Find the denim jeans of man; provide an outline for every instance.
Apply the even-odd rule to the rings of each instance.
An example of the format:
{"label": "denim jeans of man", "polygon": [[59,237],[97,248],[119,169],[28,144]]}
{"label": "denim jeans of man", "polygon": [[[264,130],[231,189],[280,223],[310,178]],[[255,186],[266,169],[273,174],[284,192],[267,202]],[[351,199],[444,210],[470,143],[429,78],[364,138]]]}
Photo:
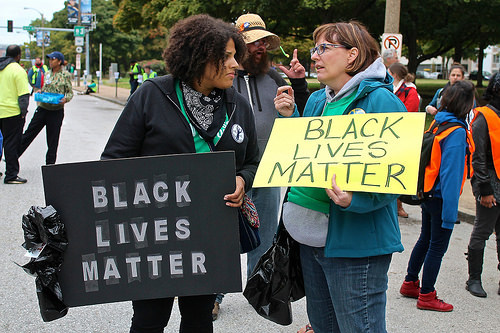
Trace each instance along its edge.
{"label": "denim jeans of man", "polygon": [[422,212],[422,224],[420,236],[415,245],[412,251],[408,265],[407,272],[406,281],[417,281],[419,273],[423,265],[422,277],[422,281],[420,293],[424,294],[432,292],[435,290],[434,286],[438,275],[443,257],[447,250],[453,229],[446,229],[441,227],[442,221],[441,217],[442,207],[442,199],[438,198],[432,198],[421,204]]}
{"label": "denim jeans of man", "polygon": [[255,188],[247,193],[255,204],[260,221],[259,234],[261,244],[255,249],[247,253],[247,278],[249,277],[253,269],[262,255],[271,247],[278,224],[278,218],[281,195],[281,188],[277,187],[271,187],[269,188]]}
{"label": "denim jeans of man", "polygon": [[316,248],[301,244],[300,254],[305,286],[308,318],[315,333],[328,333],[347,332],[351,333],[364,332],[379,333],[386,332],[385,314],[386,310],[386,293],[388,281],[387,274],[393,254],[360,258],[324,258],[324,248]]}

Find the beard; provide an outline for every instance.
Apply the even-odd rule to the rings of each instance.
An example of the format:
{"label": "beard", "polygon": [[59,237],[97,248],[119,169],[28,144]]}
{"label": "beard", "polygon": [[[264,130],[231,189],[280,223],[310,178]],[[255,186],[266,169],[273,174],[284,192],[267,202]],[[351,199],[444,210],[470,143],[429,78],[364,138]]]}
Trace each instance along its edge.
{"label": "beard", "polygon": [[255,53],[249,53],[245,59],[242,63],[243,68],[249,73],[255,75],[264,74],[268,72],[270,67],[268,60],[267,53],[266,51],[266,53],[262,53],[260,56],[260,60],[258,60]]}

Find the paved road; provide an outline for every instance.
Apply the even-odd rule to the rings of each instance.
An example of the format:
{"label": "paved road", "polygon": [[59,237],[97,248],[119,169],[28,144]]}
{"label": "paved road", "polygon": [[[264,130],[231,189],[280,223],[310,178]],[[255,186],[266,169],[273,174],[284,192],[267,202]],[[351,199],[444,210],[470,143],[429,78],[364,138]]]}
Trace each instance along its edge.
{"label": "paved road", "polygon": [[[0,182],[0,206],[2,213],[2,220],[0,224],[0,264],[3,268],[0,278],[0,332],[38,332],[42,333],[85,332],[127,332],[130,323],[131,305],[127,302],[71,308],[64,318],[44,324],[39,314],[33,279],[14,263],[24,264],[29,260],[23,256],[21,218],[32,205],[44,205],[43,191],[40,166],[44,163],[46,146],[45,134],[41,133],[21,158],[21,176],[29,179],[26,185],[6,185]],[[500,275],[496,268],[496,253],[494,240],[487,242],[485,270],[483,276],[484,286],[489,295],[487,299],[472,298],[464,288],[464,283],[467,277],[466,261],[464,256],[472,226],[469,222],[456,225],[448,252],[445,257],[436,287],[439,295],[456,307],[452,313],[440,313],[416,310],[415,301],[399,296],[398,289],[404,277],[407,261],[420,229],[419,208],[406,206],[411,218],[400,220],[405,251],[394,255],[389,274],[387,321],[389,332],[498,332],[498,325],[500,296],[496,294]],[[67,105],[60,143],[58,163],[94,160],[98,158],[123,106],[91,96],[75,96],[74,100]],[[279,326],[259,317],[247,303],[242,294],[231,294],[226,296],[222,305],[220,319],[215,322],[215,332],[227,333],[238,332],[265,332],[292,333],[307,322],[304,299],[293,304],[294,323],[286,327]],[[166,332],[176,332],[179,324],[179,316],[176,308]],[[245,277],[245,257],[242,255],[242,270]],[[34,106],[32,101],[29,117],[33,114]],[[5,164],[0,163],[0,171],[5,171]]]}

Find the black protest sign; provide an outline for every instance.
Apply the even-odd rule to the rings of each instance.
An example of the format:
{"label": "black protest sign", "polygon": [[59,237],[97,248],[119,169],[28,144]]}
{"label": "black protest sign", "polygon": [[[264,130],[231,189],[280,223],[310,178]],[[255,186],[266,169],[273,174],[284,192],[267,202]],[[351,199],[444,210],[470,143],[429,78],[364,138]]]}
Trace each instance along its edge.
{"label": "black protest sign", "polygon": [[59,277],[65,303],[69,306],[75,306],[132,300],[241,291],[241,278],[237,210],[225,205],[224,195],[234,192],[235,185],[234,152],[220,152],[203,154],[188,154],[63,164],[42,167],[46,204],[51,205],[58,211],[66,227],[69,243]]}

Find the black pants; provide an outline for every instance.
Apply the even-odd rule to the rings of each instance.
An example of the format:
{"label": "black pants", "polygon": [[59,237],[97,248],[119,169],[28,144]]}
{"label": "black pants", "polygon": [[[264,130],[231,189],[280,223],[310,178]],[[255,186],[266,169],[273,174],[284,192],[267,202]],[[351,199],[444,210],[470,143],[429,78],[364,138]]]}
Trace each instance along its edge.
{"label": "black pants", "polygon": [[[178,301],[181,317],[179,333],[213,333],[212,314],[215,299],[215,295],[201,295],[199,296],[182,296],[178,297]],[[171,314],[174,298],[157,299],[136,301],[132,302],[134,313],[132,319],[132,325],[130,329],[130,333],[162,333],[167,325]]]}
{"label": "black pants", "polygon": [[485,248],[486,242],[494,230],[496,233],[497,253],[499,262],[500,262],[500,206],[498,205],[491,208],[483,207],[476,199],[476,217],[474,222],[474,226],[470,237],[469,248],[475,250],[481,250]]}
{"label": "black pants", "polygon": [[64,109],[54,110],[48,110],[41,107],[38,107],[27,129],[22,136],[20,155],[22,155],[43,128],[45,125],[46,127],[47,144],[48,148],[46,156],[46,165],[55,164],[56,160],[61,127],[64,116]]}
{"label": "black pants", "polygon": [[0,130],[3,136],[3,154],[5,155],[6,169],[4,181],[16,179],[19,172],[19,160],[21,145],[22,133],[25,122],[25,118],[18,115],[12,117],[0,118]]}
{"label": "black pants", "polygon": [[136,79],[132,79],[129,81],[131,89],[130,91],[130,95],[131,95],[135,92],[139,85],[138,80]]}

